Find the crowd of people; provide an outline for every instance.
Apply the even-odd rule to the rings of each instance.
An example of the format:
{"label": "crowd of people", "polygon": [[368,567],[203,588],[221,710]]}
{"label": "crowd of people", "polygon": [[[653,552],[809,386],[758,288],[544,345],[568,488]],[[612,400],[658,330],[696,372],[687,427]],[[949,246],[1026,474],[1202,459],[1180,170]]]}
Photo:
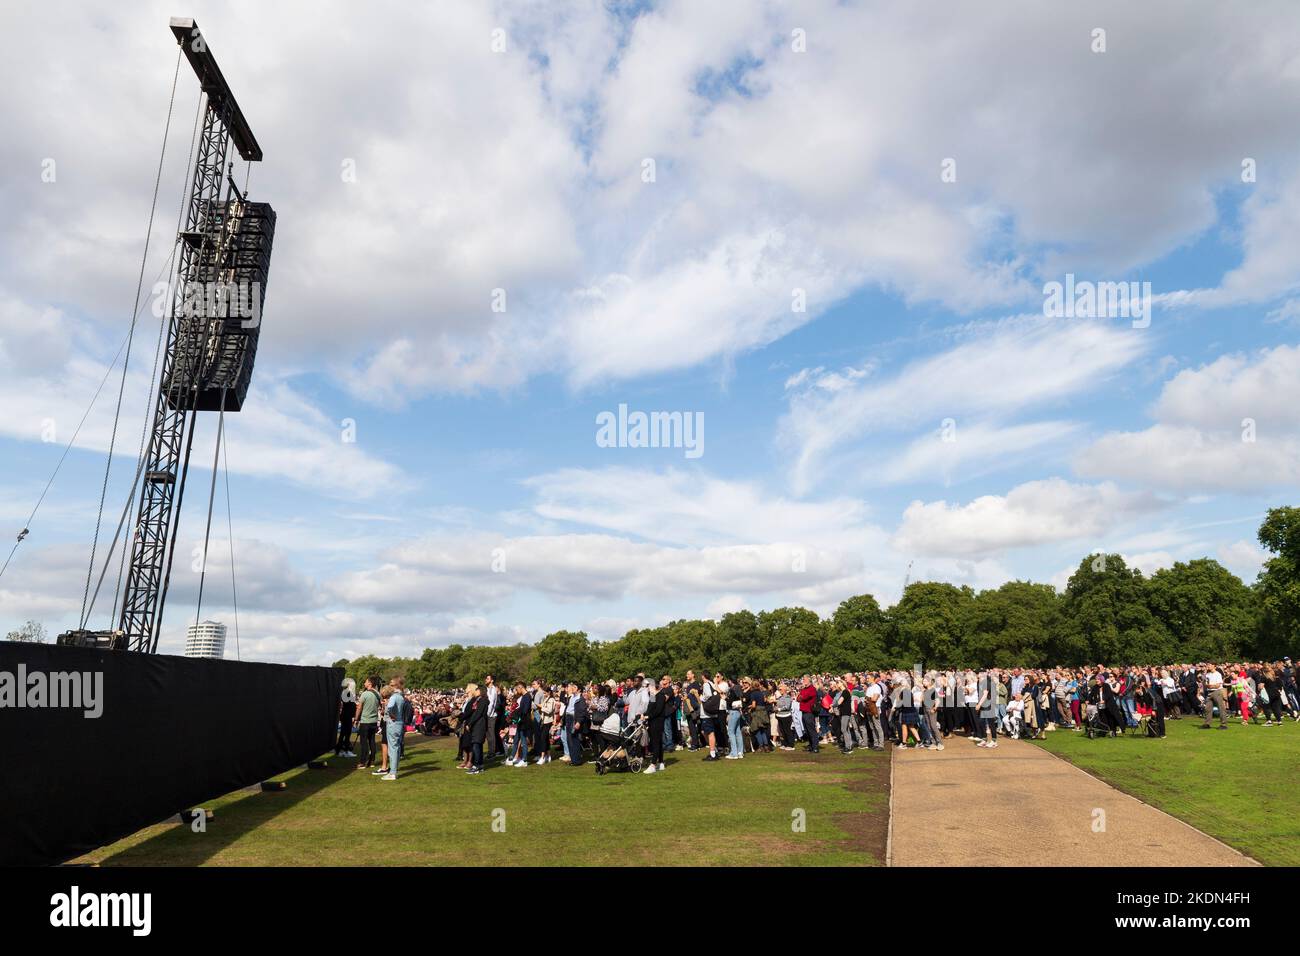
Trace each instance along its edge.
{"label": "crowd of people", "polygon": [[490,760],[520,769],[559,760],[577,767],[612,741],[635,740],[644,774],[665,771],[665,751],[703,751],[706,762],[804,746],[811,754],[831,746],[848,755],[858,748],[882,750],[889,746],[940,751],[954,735],[993,749],[1001,737],[1034,738],[1059,729],[1111,737],[1132,732],[1163,739],[1167,721],[1200,716],[1205,727],[1226,728],[1230,720],[1270,727],[1300,720],[1296,668],[1288,658],[1275,662],[1116,667],[1096,666],[802,675],[798,679],[730,678],[721,673],[650,676],[640,673],[621,680],[587,683],[499,682],[491,675],[457,690],[405,689],[403,678],[367,678],[359,694],[351,678],[343,682],[336,755],[359,758],[357,766],[387,780],[397,779],[406,733],[457,737],[457,767],[472,775],[482,773]]}

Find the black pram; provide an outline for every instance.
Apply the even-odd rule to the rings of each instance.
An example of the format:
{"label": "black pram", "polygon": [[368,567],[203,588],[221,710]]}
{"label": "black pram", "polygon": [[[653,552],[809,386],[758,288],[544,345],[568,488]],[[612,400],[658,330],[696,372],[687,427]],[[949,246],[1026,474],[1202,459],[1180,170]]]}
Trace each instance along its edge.
{"label": "black pram", "polygon": [[644,748],[641,741],[645,731],[642,720],[630,724],[625,728],[618,729],[618,717],[615,713],[595,732],[600,752],[594,762],[596,773],[602,775],[608,772],[626,771],[636,773],[641,771],[644,760]]}

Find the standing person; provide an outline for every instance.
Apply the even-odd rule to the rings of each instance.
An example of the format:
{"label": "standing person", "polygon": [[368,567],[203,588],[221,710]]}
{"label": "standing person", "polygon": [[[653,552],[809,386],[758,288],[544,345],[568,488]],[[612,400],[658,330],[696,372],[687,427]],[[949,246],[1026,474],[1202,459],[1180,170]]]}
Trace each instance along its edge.
{"label": "standing person", "polygon": [[357,707],[356,698],[356,687],[355,680],[351,678],[345,678],[342,684],[338,714],[338,732],[334,752],[336,757],[355,757],[351,749],[351,736]]}
{"label": "standing person", "polygon": [[477,685],[468,684],[465,691],[465,697],[460,707],[458,725],[458,762],[455,768],[469,771],[473,765],[470,719],[475,699],[471,693],[471,688],[477,689]]}
{"label": "standing person", "polygon": [[380,700],[379,694],[374,690],[374,682],[372,678],[365,678],[364,687],[358,701],[359,711],[357,731],[360,754],[357,769],[369,769],[373,767],[375,756],[375,736],[377,729]]}
{"label": "standing person", "polygon": [[489,674],[485,678],[485,685],[483,692],[487,705],[486,717],[487,721],[485,743],[488,758],[494,758],[504,752],[498,733],[498,725],[502,710],[502,695],[500,689],[496,684],[493,675]]}
{"label": "standing person", "polygon": [[471,683],[466,686],[467,702],[466,716],[467,734],[470,746],[470,765],[466,772],[470,775],[483,773],[484,755],[484,747],[487,736],[488,724],[488,701],[478,684]]}
{"label": "standing person", "polygon": [[781,750],[790,751],[794,750],[794,738],[792,726],[792,712],[795,702],[790,692],[789,686],[782,682],[776,691],[775,711],[779,732]]}
{"label": "standing person", "polygon": [[1283,686],[1272,665],[1265,665],[1262,669],[1259,690],[1257,694],[1257,699],[1266,717],[1264,726],[1281,726],[1283,721],[1281,700],[1284,696]]}
{"label": "standing person", "polygon": [[[723,691],[717,694],[719,709],[714,722],[718,751],[725,749],[730,750],[730,744],[728,732],[728,714],[729,696],[727,692]],[[725,683],[723,675],[719,672],[713,676],[713,684],[715,691],[719,691]]]}
{"label": "standing person", "polygon": [[996,739],[997,689],[998,681],[995,675],[984,673],[978,679],[979,691],[974,709],[979,725],[980,738],[977,745],[988,748],[994,748],[998,746]]}
{"label": "standing person", "polygon": [[568,743],[569,762],[571,766],[579,766],[583,763],[582,756],[582,736],[584,725],[588,715],[588,705],[576,681],[568,684],[569,698],[565,709],[563,725]]}
{"label": "standing person", "polygon": [[677,749],[675,741],[679,734],[678,707],[678,694],[669,677],[668,697],[665,703],[663,743],[665,751],[673,751]]}
{"label": "standing person", "polygon": [[1233,691],[1237,698],[1240,717],[1243,725],[1249,724],[1253,696],[1249,685],[1246,671],[1242,668],[1233,681]]}
{"label": "standing person", "polygon": [[1163,693],[1163,689],[1159,683],[1152,684],[1149,678],[1145,678],[1142,687],[1149,698],[1152,712],[1151,721],[1156,736],[1160,738],[1166,738],[1166,703]]}
{"label": "standing person", "polygon": [[706,678],[703,683],[700,694],[702,719],[701,724],[703,733],[708,742],[709,754],[702,759],[708,761],[718,760],[717,745],[717,735],[726,718],[725,699],[718,692],[717,686]]}
{"label": "standing person", "polygon": [[748,722],[755,751],[768,751],[772,749],[769,738],[770,719],[768,695],[761,682],[756,679],[749,682],[746,693]]}
{"label": "standing person", "polygon": [[717,686],[720,695],[726,703],[728,743],[729,742],[727,759],[742,759],[744,754],[744,740],[742,728],[743,716],[742,710],[743,702],[739,689],[724,678]]}
{"label": "standing person", "polygon": [[514,747],[506,763],[518,767],[526,767],[528,763],[530,729],[533,723],[531,710],[533,698],[521,680],[515,683],[516,702],[512,717],[515,729]]}
{"label": "standing person", "polygon": [[553,689],[548,686],[544,686],[541,718],[542,722],[542,753],[536,762],[540,765],[551,762],[552,737],[560,711],[560,702]]}
{"label": "standing person", "polygon": [[392,684],[396,693],[401,696],[399,712],[399,724],[401,732],[398,738],[399,757],[404,757],[406,727],[413,727],[415,717],[413,703],[407,695],[403,676],[397,676],[392,679]]}
{"label": "standing person", "polygon": [[901,747],[906,750],[909,739],[915,739],[917,748],[921,748],[922,742],[920,731],[920,711],[918,706],[919,690],[915,695],[913,687],[904,681],[899,688],[898,703]]}
{"label": "standing person", "polygon": [[381,766],[372,772],[372,775],[381,776],[386,775],[389,771],[390,753],[388,729],[389,723],[388,705],[393,693],[391,682],[380,690],[380,706],[379,710],[380,718],[378,733],[381,751]]}
{"label": "standing person", "polygon": [[980,732],[981,728],[978,716],[978,705],[980,698],[976,677],[973,672],[967,672],[964,680],[963,691],[963,701],[965,709],[965,718],[970,740],[974,740],[978,738],[982,739]]}
{"label": "standing person", "polygon": [[649,704],[646,712],[649,719],[649,740],[650,750],[649,763],[643,773],[653,773],[665,770],[663,759],[665,719],[671,710],[673,698],[670,676],[664,675],[660,680],[659,687]]}
{"label": "standing person", "polygon": [[801,685],[797,698],[802,726],[808,743],[808,751],[813,754],[818,753],[818,736],[816,724],[815,711],[817,703],[817,689],[813,686],[811,676],[806,674],[801,677]]}
{"label": "standing person", "polygon": [[848,731],[851,731],[851,744],[850,748],[867,746],[865,728],[862,719],[866,696],[859,677],[851,673],[846,673],[843,677],[845,692],[850,699]]}
{"label": "standing person", "polygon": [[405,732],[405,712],[406,702],[398,681],[394,681],[386,691],[390,691],[384,708],[387,727],[387,747],[389,771],[380,778],[386,781],[397,780],[397,771],[401,760],[403,740]]}
{"label": "standing person", "polygon": [[931,740],[929,749],[940,750],[944,749],[939,713],[940,700],[938,691],[929,677],[923,679],[921,706],[922,719],[929,725]]}
{"label": "standing person", "polygon": [[1217,706],[1219,713],[1219,729],[1227,729],[1227,705],[1224,690],[1224,679],[1222,674],[1215,665],[1211,664],[1202,677],[1204,696],[1202,727],[1207,728],[1211,727],[1211,720],[1213,709]]}
{"label": "standing person", "polygon": [[884,732],[881,720],[881,704],[884,694],[878,677],[869,683],[865,689],[866,726],[869,748],[877,751],[884,750]]}
{"label": "standing person", "polygon": [[852,725],[852,702],[851,693],[840,680],[834,679],[829,686],[832,693],[832,714],[839,731],[839,744],[841,752],[846,755],[850,755],[853,750],[854,735]]}
{"label": "standing person", "polygon": [[[687,724],[688,736],[687,750],[694,752],[701,747],[701,719],[699,686],[688,680],[682,689],[680,697],[682,712]],[[688,672],[688,678],[692,672]]]}
{"label": "standing person", "polygon": [[546,699],[546,695],[540,679],[534,679],[531,684],[530,701],[531,724],[529,736],[532,742],[532,749],[529,755],[538,764],[544,763],[543,758],[549,747],[549,732],[544,729],[542,709]]}

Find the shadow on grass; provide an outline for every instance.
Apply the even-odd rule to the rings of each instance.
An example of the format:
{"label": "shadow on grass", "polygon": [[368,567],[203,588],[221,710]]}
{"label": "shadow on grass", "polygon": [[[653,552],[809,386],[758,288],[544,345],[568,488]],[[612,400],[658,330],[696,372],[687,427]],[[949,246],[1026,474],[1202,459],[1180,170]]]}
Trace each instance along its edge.
{"label": "shadow on grass", "polygon": [[160,865],[196,866],[202,865],[246,835],[357,771],[352,766],[333,759],[326,768],[315,770],[301,768],[272,778],[285,781],[286,790],[264,792],[258,789],[236,791],[204,804],[215,813],[203,832],[195,832],[189,824],[163,823],[149,829],[163,828],[139,841],[130,843],[99,862],[101,866]]}

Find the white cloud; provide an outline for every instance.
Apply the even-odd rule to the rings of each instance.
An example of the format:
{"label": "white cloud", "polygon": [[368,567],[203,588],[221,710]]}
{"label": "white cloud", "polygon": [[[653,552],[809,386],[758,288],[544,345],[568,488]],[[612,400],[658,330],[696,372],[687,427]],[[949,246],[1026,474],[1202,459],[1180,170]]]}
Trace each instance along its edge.
{"label": "white cloud", "polygon": [[727,614],[747,609],[748,605],[743,595],[735,594],[724,594],[709,603],[705,608],[705,617],[716,620]]}
{"label": "white cloud", "polygon": [[941,501],[926,503],[915,501],[908,506],[892,543],[904,553],[960,557],[993,554],[1011,549],[1094,537],[1123,521],[1154,510],[1160,505],[1149,495],[1124,493],[1109,483],[1093,486],[1074,484],[1057,478],[1020,484],[1004,496],[986,495],[963,505]]}
{"label": "white cloud", "polygon": [[[225,416],[228,459],[232,472],[285,481],[330,495],[358,498],[371,498],[379,489],[404,484],[407,479],[397,467],[364,451],[360,444],[345,442],[340,424],[286,382],[264,377],[252,388],[242,411]],[[80,354],[50,353],[48,368],[35,379],[20,375],[0,375],[0,401],[7,413],[0,417],[0,435],[60,448],[76,436],[75,447],[106,453],[110,446],[121,371]],[[135,353],[125,385],[115,449],[120,474],[132,474],[140,445],[143,421],[152,419],[153,405],[145,406],[149,395],[148,368],[151,356],[141,357],[142,347]],[[195,448],[212,447],[216,431],[215,416],[203,420],[195,439]],[[150,341],[153,335],[146,329],[137,336]],[[103,383],[97,399],[94,392]]]}
{"label": "white cloud", "polygon": [[[346,603],[399,611],[426,608],[437,610],[491,609],[518,591],[539,592],[561,602],[615,600],[630,596],[664,599],[684,594],[715,594],[722,590],[752,593],[789,592],[855,574],[862,562],[856,555],[804,545],[780,543],[698,547],[668,547],[601,534],[571,534],[514,538],[434,537],[407,544],[387,554],[392,561],[372,571],[354,572],[333,585],[334,592]],[[501,571],[492,571],[494,550],[499,550]]]}
{"label": "white cloud", "polygon": [[942,480],[946,485],[956,478],[969,479],[995,469],[1004,469],[1034,454],[1040,454],[1071,440],[1081,429],[1081,423],[1057,420],[1004,426],[981,422],[954,426],[953,440],[944,440],[943,428],[936,428],[932,433],[916,439],[902,449],[862,470],[867,480],[890,484],[899,484],[919,480]]}
{"label": "white cloud", "polygon": [[1247,583],[1253,583],[1266,560],[1271,556],[1254,541],[1245,538],[1222,545],[1217,552],[1217,557],[1220,563],[1235,573]]}
{"label": "white cloud", "polygon": [[862,535],[873,533],[866,523],[866,507],[861,501],[843,497],[811,502],[768,496],[757,483],[723,480],[695,471],[672,469],[654,472],[625,468],[585,469],[567,468],[541,475],[525,482],[536,494],[535,511],[545,518],[634,535],[648,540],[676,544],[697,545],[721,541],[774,542],[844,541],[855,535],[860,547],[866,542]]}
{"label": "white cloud", "polygon": [[1250,492],[1300,485],[1300,348],[1282,345],[1250,355],[1226,355],[1203,367],[1182,371],[1166,384],[1152,411],[1157,423],[1142,431],[1107,433],[1081,452],[1075,463],[1076,471],[1085,476],[1124,479],[1186,493],[1210,491]]}
{"label": "white cloud", "polygon": [[[1294,232],[1297,186],[1266,186],[1297,154],[1284,122],[1299,106],[1292,49],[1284,42],[1285,3],[1256,3],[1245,13],[1218,5],[1114,4],[1062,12],[1019,3],[999,8],[918,9],[912,4],[817,4],[799,12],[809,51],[792,51],[790,12],[780,3],[709,4],[670,0],[636,12],[596,2],[550,7],[456,3],[403,11],[403,29],[419,43],[393,43],[390,20],[337,2],[313,5],[240,3],[205,9],[200,20],[267,151],[252,178],[253,196],[273,201],[281,215],[263,339],[264,358],[296,366],[330,364],[341,381],[366,398],[395,405],[430,391],[512,388],[536,373],[559,370],[577,385],[683,367],[760,346],[803,324],[862,285],[881,285],[910,302],[938,302],[958,312],[1033,301],[1041,274],[1135,269],[1199,235],[1216,220],[1214,193],[1237,174],[1244,142],[1260,164],[1261,192],[1244,209],[1244,263],[1224,284],[1258,294],[1292,284],[1284,238]],[[152,182],[141,173],[158,137],[160,104],[174,51],[159,2],[124,8],[11,6],[0,14],[4,34],[24,37],[3,66],[18,82],[0,84],[0,167],[31,171],[8,184],[0,286],[39,315],[51,303],[120,329]],[[193,83],[183,67],[162,205],[171,208],[181,186]],[[1106,20],[1114,48],[1102,57],[1088,49],[1097,18]],[[92,50],[114,49],[123,68],[95,74]],[[40,182],[40,161],[58,160],[58,182]],[[508,291],[508,313],[490,312],[492,289]],[[506,29],[507,53],[490,52],[493,28]],[[940,182],[940,162],[957,160],[957,182]],[[791,310],[793,288],[808,292],[808,312]],[[916,68],[942,48],[945,71]],[[657,160],[656,182],[641,182],[643,159]],[[343,161],[355,160],[356,182],[341,180]],[[322,108],[302,110],[303,88]]]}
{"label": "white cloud", "polygon": [[[989,333],[964,341],[943,352],[914,361],[892,377],[867,377],[854,386],[842,385],[829,392],[815,388],[792,392],[789,411],[780,424],[781,440],[794,454],[792,479],[797,490],[806,490],[820,481],[831,456],[846,445],[869,435],[890,434],[925,426],[938,429],[945,418],[954,419],[960,447],[965,424],[975,424],[971,444],[954,452],[965,466],[1007,448],[1024,451],[1036,440],[1051,441],[1061,437],[1062,425],[1019,426],[995,438],[992,423],[1027,408],[1039,409],[1098,385],[1143,354],[1148,339],[1139,331],[1101,323],[1051,321],[1038,317],[1005,322]],[[900,480],[912,477],[938,453],[924,453],[913,449],[896,466]]]}

